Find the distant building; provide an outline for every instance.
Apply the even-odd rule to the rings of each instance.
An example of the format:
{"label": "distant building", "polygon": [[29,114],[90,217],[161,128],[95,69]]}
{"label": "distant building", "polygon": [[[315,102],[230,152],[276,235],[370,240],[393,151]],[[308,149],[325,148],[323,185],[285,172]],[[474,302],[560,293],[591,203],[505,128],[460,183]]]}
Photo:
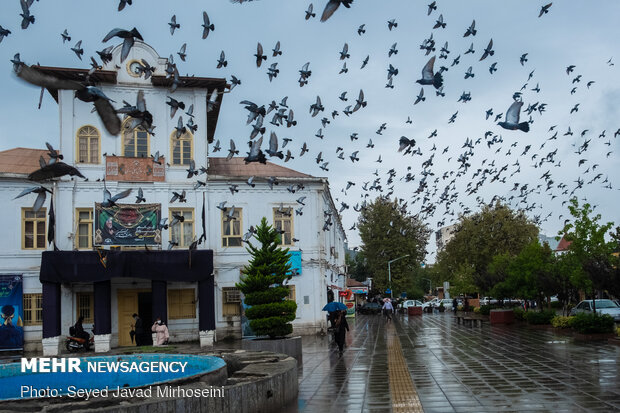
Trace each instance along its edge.
{"label": "distant building", "polygon": [[555,251],[560,241],[558,240],[554,237],[550,237],[543,234],[539,233],[538,238],[541,244],[547,243],[552,251]]}
{"label": "distant building", "polygon": [[563,236],[560,240],[554,251],[556,255],[560,255],[565,253],[567,252],[572,241],[567,241]]}
{"label": "distant building", "polygon": [[452,225],[443,227],[435,232],[436,244],[438,252],[442,250],[453,237],[457,224]]}

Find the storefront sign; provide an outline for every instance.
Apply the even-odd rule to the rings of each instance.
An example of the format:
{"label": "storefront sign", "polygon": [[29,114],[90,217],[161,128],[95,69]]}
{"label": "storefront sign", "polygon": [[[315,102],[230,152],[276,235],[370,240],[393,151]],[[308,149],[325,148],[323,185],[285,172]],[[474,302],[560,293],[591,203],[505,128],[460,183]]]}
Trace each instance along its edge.
{"label": "storefront sign", "polygon": [[0,351],[15,350],[21,350],[23,346],[23,290],[22,275],[13,275],[0,275]]}
{"label": "storefront sign", "polygon": [[161,204],[120,204],[110,207],[103,207],[100,203],[95,203],[95,218],[94,222],[95,228],[94,245],[108,245],[112,246],[121,245],[129,246],[152,245],[161,245],[161,231],[159,225],[161,214]]}
{"label": "storefront sign", "polygon": [[355,287],[350,289],[353,293],[354,294],[367,294],[368,292],[368,287]]}

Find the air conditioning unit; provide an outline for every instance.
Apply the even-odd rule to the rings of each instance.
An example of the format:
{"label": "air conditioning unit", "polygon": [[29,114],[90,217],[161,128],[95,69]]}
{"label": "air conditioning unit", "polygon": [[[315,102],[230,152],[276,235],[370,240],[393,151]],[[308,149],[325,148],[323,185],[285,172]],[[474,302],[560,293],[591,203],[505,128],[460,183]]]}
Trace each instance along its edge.
{"label": "air conditioning unit", "polygon": [[236,289],[229,289],[231,290],[226,290],[224,291],[225,297],[225,302],[228,303],[240,303],[241,301],[240,291]]}

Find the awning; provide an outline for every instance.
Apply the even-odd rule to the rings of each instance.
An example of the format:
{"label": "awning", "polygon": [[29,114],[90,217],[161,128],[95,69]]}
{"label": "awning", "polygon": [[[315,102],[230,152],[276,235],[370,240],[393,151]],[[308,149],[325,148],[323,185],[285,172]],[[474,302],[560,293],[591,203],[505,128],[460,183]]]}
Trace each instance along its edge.
{"label": "awning", "polygon": [[212,250],[132,251],[105,251],[43,251],[41,260],[40,281],[53,283],[72,282],[96,282],[108,280],[115,278],[139,278],[152,280],[173,282],[178,281],[189,282],[207,280],[213,275],[213,254]]}

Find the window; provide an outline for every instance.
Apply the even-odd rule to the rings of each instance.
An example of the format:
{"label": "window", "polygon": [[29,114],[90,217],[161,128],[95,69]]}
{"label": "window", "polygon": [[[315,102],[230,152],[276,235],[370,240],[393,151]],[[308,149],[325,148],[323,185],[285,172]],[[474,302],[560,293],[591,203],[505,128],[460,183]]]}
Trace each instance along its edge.
{"label": "window", "polygon": [[296,301],[296,292],[295,285],[288,285],[289,293],[288,297],[287,295],[287,300]]}
{"label": "window", "polygon": [[190,161],[193,157],[193,150],[192,145],[193,137],[191,133],[189,132],[184,133],[180,138],[176,139],[176,131],[171,134],[170,140],[171,144],[172,165],[189,165]]}
{"label": "window", "polygon": [[42,293],[36,293],[34,294],[23,294],[24,321],[25,326],[42,325]]}
{"label": "window", "polygon": [[236,207],[231,218],[227,217],[231,208],[227,208],[222,211],[222,247],[239,247],[242,245],[241,238],[241,230],[242,226],[241,215],[241,209]]}
{"label": "window", "polygon": [[78,249],[92,249],[93,245],[93,210],[90,208],[76,208],[76,225],[77,229],[76,238],[75,242]]}
{"label": "window", "polygon": [[45,249],[46,227],[46,208],[42,208],[36,213],[30,208],[22,208],[22,249]]}
{"label": "window", "polygon": [[127,122],[132,118],[128,118],[125,121],[123,131],[123,156],[128,157],[149,157],[149,134],[141,125],[133,129],[126,128]]}
{"label": "window", "polygon": [[285,208],[280,208],[273,208],[274,218],[274,227],[279,231],[285,231],[280,233],[281,239],[281,245],[288,246],[293,245],[293,207]]}
{"label": "window", "polygon": [[235,287],[222,287],[222,316],[235,316],[240,315],[241,302],[241,298],[240,291]]}
{"label": "window", "polygon": [[195,291],[192,287],[187,289],[168,289],[168,319],[192,319],[196,318],[196,312]]}
{"label": "window", "polygon": [[79,163],[87,163],[96,164],[100,163],[99,157],[100,149],[100,133],[95,127],[88,125],[80,128],[77,133],[77,145],[78,151],[77,158]]}
{"label": "window", "polygon": [[77,317],[84,316],[83,324],[89,324],[94,322],[94,294],[91,292],[84,292],[82,293],[76,293],[76,302],[77,306],[76,313]]}
{"label": "window", "polygon": [[170,237],[171,241],[178,242],[178,247],[189,247],[194,239],[194,213],[192,208],[178,208],[169,210],[169,222],[172,222],[173,218],[173,214],[185,217],[184,221],[176,223],[174,226],[170,227]]}

